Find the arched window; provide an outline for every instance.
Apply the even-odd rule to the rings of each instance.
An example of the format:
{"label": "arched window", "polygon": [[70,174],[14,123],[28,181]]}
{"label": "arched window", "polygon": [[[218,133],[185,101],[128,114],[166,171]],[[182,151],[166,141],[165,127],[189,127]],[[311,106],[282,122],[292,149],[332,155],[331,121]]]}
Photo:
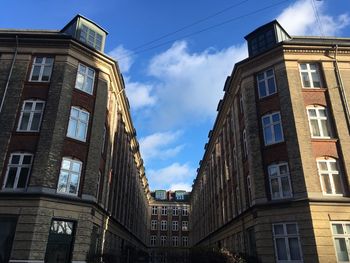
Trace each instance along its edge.
{"label": "arched window", "polygon": [[343,193],[343,186],[341,174],[339,171],[339,166],[337,160],[332,158],[317,158],[317,163],[318,171],[320,178],[321,185],[323,194],[326,195],[342,195]]}
{"label": "arched window", "polygon": [[69,122],[67,132],[67,136],[81,141],[86,141],[88,127],[89,121],[89,112],[83,109],[76,107],[71,107]]}
{"label": "arched window", "polygon": [[284,139],[282,125],[281,119],[280,112],[275,112],[273,113],[264,115],[261,119],[262,119],[262,124],[264,137],[264,141],[265,145],[269,145],[277,143],[284,141]]}
{"label": "arched window", "polygon": [[25,188],[27,185],[32,164],[33,159],[33,155],[29,153],[12,153],[10,156],[5,177],[5,179],[3,187],[5,189],[18,189]]}
{"label": "arched window", "polygon": [[37,132],[40,130],[40,126],[42,118],[45,102],[40,100],[24,100],[23,103],[17,129],[17,131],[24,132]]}
{"label": "arched window", "polygon": [[307,109],[308,118],[310,127],[311,137],[314,138],[330,138],[331,136],[331,132],[327,110],[324,106],[308,106]]}
{"label": "arched window", "polygon": [[290,179],[290,175],[288,165],[286,162],[281,162],[283,163],[273,164],[268,166],[269,182],[271,195],[271,199],[274,200],[288,198],[292,197],[292,191]]}
{"label": "arched window", "polygon": [[58,183],[57,188],[57,192],[60,193],[68,194],[73,195],[77,195],[78,193],[80,179],[82,167],[82,162],[78,160],[74,160],[69,157],[63,157],[61,165]]}

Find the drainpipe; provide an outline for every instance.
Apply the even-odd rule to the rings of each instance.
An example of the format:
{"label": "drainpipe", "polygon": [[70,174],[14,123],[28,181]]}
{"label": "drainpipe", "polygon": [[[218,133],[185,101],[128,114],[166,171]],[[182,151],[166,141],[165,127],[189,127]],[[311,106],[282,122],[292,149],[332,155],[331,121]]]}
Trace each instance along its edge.
{"label": "drainpipe", "polygon": [[16,47],[14,55],[11,66],[9,74],[7,80],[3,96],[0,106],[0,114],[1,114],[4,103],[8,88],[14,66],[15,61],[17,56],[18,48],[18,35],[16,35]]}
{"label": "drainpipe", "polygon": [[334,63],[336,76],[339,87],[340,92],[343,105],[348,128],[348,132],[350,133],[350,113],[349,106],[346,94],[343,83],[339,68],[338,63],[337,57],[338,49],[338,45],[335,45],[335,52]]}

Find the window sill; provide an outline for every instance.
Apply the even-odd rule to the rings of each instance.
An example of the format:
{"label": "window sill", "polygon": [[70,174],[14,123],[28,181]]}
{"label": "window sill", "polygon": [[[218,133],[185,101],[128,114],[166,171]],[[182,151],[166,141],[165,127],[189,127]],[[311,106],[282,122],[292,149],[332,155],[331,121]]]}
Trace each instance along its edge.
{"label": "window sill", "polygon": [[87,142],[86,141],[82,141],[78,139],[71,137],[70,138],[67,134],[66,136],[66,140],[67,139],[70,141],[78,143],[84,145],[86,145]]}
{"label": "window sill", "polygon": [[32,136],[35,135],[39,135],[40,133],[40,131],[21,131],[18,130],[14,131],[14,134],[17,135]]}
{"label": "window sill", "polygon": [[274,93],[263,97],[259,97],[259,102],[267,101],[268,100],[278,96],[278,92],[277,91]]}
{"label": "window sill", "polygon": [[314,142],[336,142],[339,140],[336,138],[315,138],[311,137],[311,141]]}
{"label": "window sill", "polygon": [[318,88],[308,88],[302,87],[302,91],[305,92],[324,92],[328,89],[326,88],[322,88],[324,87]]}
{"label": "window sill", "polygon": [[26,85],[41,86],[48,86],[50,85],[50,81],[25,81],[24,85],[25,84]]}
{"label": "window sill", "polygon": [[276,147],[280,145],[285,144],[285,141],[281,141],[279,142],[273,143],[265,145],[264,144],[264,148],[271,148]]}

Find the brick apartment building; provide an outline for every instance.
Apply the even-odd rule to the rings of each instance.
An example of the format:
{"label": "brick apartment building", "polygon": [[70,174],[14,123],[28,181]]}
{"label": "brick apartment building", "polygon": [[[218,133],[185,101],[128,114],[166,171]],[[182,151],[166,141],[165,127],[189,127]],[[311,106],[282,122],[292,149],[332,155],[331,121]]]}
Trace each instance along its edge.
{"label": "brick apartment building", "polygon": [[149,205],[149,212],[150,216],[149,227],[150,232],[149,239],[149,244],[150,262],[155,263],[185,263],[189,262],[189,223],[190,211],[189,202],[190,192],[182,191],[173,191],[157,190],[151,193],[151,197]]}
{"label": "brick apartment building", "polygon": [[349,190],[350,170],[350,114],[348,102],[350,98],[350,39],[318,37],[291,37],[277,22],[273,21],[257,29],[245,37],[248,43],[249,57],[236,64],[224,87],[225,94],[218,106],[218,114],[201,162],[191,196],[191,245],[198,247],[224,248],[237,253],[243,253],[253,262],[350,262],[350,194]]}
{"label": "brick apartment building", "polygon": [[60,31],[10,30],[0,30],[0,228],[0,262],[100,262],[101,255],[116,262],[133,262],[144,257],[148,244],[148,205],[150,194],[129,109],[128,101],[125,95],[123,79],[116,62],[103,52],[107,34],[105,30],[90,20],[78,15]]}

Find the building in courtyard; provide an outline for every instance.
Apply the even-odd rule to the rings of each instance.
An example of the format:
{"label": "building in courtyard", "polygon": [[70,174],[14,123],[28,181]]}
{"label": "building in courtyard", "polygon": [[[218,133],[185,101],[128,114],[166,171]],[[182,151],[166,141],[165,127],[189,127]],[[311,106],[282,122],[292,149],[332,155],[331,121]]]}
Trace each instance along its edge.
{"label": "building in courtyard", "polygon": [[190,192],[182,191],[175,191],[158,190],[151,192],[149,207],[149,215],[150,213],[149,229],[150,233],[149,238],[149,244],[150,248],[149,252],[150,256],[150,262],[155,263],[185,263],[189,262],[189,228],[190,208],[189,204]]}
{"label": "building in courtyard", "polygon": [[350,39],[329,37],[291,37],[277,22],[273,21],[255,30],[245,37],[248,43],[249,57],[236,64],[224,87],[224,96],[218,105],[218,113],[213,129],[209,133],[209,137],[193,188],[190,201],[191,209],[190,240],[193,247],[225,248],[236,253],[241,253],[254,262],[350,262],[350,194],[349,190],[350,170],[350,112],[349,108],[350,92]]}
{"label": "building in courtyard", "polygon": [[115,262],[134,262],[138,259],[146,261],[148,245],[148,202],[151,197],[135,132],[132,122],[122,76],[117,63],[103,52],[107,34],[103,28],[88,19],[78,15],[60,31],[35,30],[0,30],[0,183],[0,262],[100,262],[102,256]]}

